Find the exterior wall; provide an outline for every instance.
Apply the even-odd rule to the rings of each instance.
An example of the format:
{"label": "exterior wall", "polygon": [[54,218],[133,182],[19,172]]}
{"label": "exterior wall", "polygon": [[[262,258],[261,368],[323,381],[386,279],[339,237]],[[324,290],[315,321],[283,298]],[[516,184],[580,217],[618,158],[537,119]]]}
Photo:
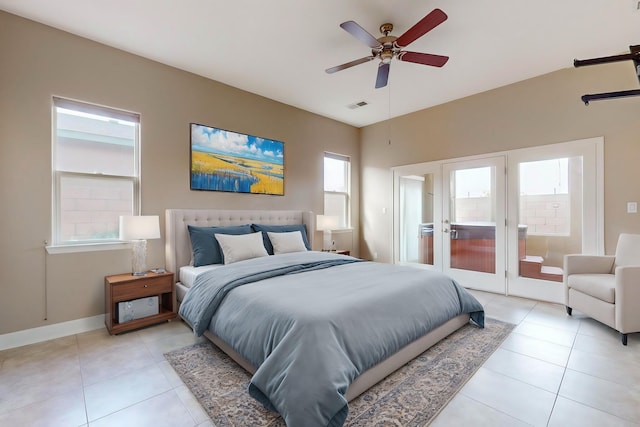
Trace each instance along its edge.
{"label": "exterior wall", "polygon": [[63,218],[60,233],[68,239],[73,240],[110,239],[118,239],[119,215],[130,215],[133,202],[133,194],[130,182],[122,182],[118,189],[114,188],[114,184],[110,181],[106,186],[101,186],[94,182],[90,186],[85,179],[75,180],[66,188],[69,190],[61,201],[61,213]]}
{"label": "exterior wall", "polygon": [[[569,197],[566,193],[556,195],[524,195],[520,197],[520,216],[519,223],[527,225],[527,234],[548,235],[564,235],[569,234],[570,220]],[[492,215],[491,199],[482,197],[472,197],[468,198],[456,198],[456,222],[466,222],[487,221]]]}
{"label": "exterior wall", "polygon": [[484,197],[471,197],[467,198],[455,198],[455,208],[456,216],[453,221],[462,223],[467,222],[488,221],[492,221],[492,202],[490,198]]}
{"label": "exterior wall", "polygon": [[520,205],[520,223],[528,225],[527,232],[530,235],[568,235],[570,232],[570,203],[568,194],[559,194],[555,195],[537,195],[521,196]]}
{"label": "exterior wall", "polygon": [[[0,269],[2,273],[0,307],[0,335],[104,314],[104,276],[131,271],[131,250],[119,250],[47,255],[44,242],[51,239],[51,199],[52,97],[58,96],[139,113],[141,118],[141,197],[142,215],[160,215],[162,234],[165,208],[276,209],[298,209],[323,213],[323,155],[326,150],[351,157],[353,206],[351,222],[354,227],[354,254],[358,255],[359,229],[359,129],[252,94],[0,11],[0,188]],[[195,191],[189,189],[189,123],[199,123],[282,141],[285,145],[285,195],[281,196]],[[164,267],[164,239],[149,240],[147,261],[150,267]],[[319,232],[315,239],[320,246],[322,239]]]}

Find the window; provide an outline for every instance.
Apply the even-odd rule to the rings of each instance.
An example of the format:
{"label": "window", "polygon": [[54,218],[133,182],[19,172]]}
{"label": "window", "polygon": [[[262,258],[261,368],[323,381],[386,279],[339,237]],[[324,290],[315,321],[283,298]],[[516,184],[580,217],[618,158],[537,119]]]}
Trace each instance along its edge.
{"label": "window", "polygon": [[324,215],[338,216],[340,219],[340,228],[348,228],[350,224],[350,157],[332,153],[324,153]]}
{"label": "window", "polygon": [[53,180],[53,245],[67,245],[112,242],[118,239],[119,215],[137,215],[139,211],[139,116],[132,113],[54,97],[53,126],[54,131],[52,156]]}

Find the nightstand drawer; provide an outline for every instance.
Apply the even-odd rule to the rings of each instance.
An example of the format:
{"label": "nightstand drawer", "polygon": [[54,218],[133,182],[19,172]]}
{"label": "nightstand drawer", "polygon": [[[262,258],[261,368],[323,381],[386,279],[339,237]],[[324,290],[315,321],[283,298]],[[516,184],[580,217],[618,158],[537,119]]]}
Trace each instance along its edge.
{"label": "nightstand drawer", "polygon": [[170,276],[146,279],[141,279],[128,283],[120,283],[112,287],[112,297],[114,302],[134,299],[149,295],[165,293],[172,291],[172,281]]}

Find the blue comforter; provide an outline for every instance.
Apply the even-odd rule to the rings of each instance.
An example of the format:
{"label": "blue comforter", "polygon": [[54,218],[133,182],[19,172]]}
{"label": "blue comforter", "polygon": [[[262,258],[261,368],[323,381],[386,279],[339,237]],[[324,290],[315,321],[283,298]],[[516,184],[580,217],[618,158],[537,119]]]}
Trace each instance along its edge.
{"label": "blue comforter", "polygon": [[440,273],[408,267],[363,261],[350,257],[322,252],[304,252],[278,255],[237,262],[208,272],[198,277],[180,306],[180,315],[191,325],[198,336],[208,329],[227,343],[257,368],[249,386],[249,393],[267,407],[280,413],[289,427],[342,426],[349,409],[344,394],[351,383],[358,375],[396,352],[404,346],[460,314],[468,313],[477,325],[484,326],[484,311],[480,303],[452,279]]}

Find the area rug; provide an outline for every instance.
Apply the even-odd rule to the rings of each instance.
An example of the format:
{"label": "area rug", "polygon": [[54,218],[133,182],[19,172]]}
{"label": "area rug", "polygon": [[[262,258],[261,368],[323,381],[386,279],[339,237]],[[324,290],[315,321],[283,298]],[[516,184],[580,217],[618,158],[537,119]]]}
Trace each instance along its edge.
{"label": "area rug", "polygon": [[[349,414],[344,426],[427,426],[510,333],[515,325],[487,318],[484,330],[469,324],[452,334],[419,356],[349,403]],[[167,353],[165,357],[198,400],[216,426],[255,426],[284,427],[285,423],[279,415],[266,409],[249,395],[247,391],[250,375],[225,354],[212,344],[206,341]]]}

